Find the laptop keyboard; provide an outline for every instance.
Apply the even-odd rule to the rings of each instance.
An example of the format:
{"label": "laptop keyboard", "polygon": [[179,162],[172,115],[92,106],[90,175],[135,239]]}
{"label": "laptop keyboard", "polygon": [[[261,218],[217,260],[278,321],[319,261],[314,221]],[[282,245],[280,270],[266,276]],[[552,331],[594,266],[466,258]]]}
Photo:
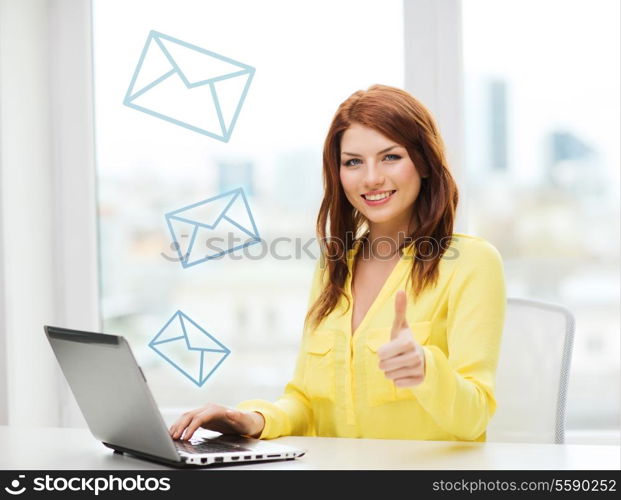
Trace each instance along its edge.
{"label": "laptop keyboard", "polygon": [[207,453],[221,453],[240,452],[253,451],[250,449],[235,445],[226,443],[222,443],[212,440],[205,440],[200,442],[174,441],[175,445],[179,451],[183,451],[187,453],[196,453],[200,454]]}

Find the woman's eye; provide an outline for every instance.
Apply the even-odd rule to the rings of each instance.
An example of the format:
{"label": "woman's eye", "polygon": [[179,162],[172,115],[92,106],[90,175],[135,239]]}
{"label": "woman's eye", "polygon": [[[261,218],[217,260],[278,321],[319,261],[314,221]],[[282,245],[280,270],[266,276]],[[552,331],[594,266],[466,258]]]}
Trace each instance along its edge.
{"label": "woman's eye", "polygon": [[357,164],[359,163],[351,163],[354,162],[360,162],[360,160],[355,158],[353,159],[351,159],[343,163],[344,166],[353,166]]}
{"label": "woman's eye", "polygon": [[385,156],[385,159],[388,161],[395,161],[400,159],[402,158],[398,155],[394,154],[389,154]]}

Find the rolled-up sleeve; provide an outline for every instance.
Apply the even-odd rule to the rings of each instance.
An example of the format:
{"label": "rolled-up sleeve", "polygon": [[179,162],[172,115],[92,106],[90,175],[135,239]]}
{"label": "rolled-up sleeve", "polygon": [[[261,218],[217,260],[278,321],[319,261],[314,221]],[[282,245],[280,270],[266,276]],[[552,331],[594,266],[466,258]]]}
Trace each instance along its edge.
{"label": "rolled-up sleeve", "polygon": [[423,346],[426,362],[425,380],[411,389],[421,405],[431,416],[440,427],[458,439],[467,440],[482,440],[488,423],[496,410],[495,389],[495,376],[499,355],[506,308],[506,293],[504,271],[501,256],[494,246],[484,240],[474,240],[464,247],[463,253],[459,255],[449,289],[447,320],[447,354],[437,346]]}

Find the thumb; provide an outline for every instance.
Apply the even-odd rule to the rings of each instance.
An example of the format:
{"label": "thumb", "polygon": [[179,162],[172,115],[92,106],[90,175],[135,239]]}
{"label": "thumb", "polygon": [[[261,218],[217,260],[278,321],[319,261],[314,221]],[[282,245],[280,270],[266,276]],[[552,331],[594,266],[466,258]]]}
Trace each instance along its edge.
{"label": "thumb", "polygon": [[403,328],[407,327],[406,316],[407,300],[405,291],[399,290],[395,297],[395,315],[391,332],[391,340],[395,339],[398,334]]}

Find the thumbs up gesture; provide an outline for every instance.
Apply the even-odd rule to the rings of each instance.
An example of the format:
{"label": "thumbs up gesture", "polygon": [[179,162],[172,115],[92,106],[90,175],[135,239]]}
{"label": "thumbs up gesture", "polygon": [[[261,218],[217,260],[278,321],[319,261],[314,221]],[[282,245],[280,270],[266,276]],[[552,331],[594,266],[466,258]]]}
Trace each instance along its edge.
{"label": "thumbs up gesture", "polygon": [[397,387],[411,387],[421,384],[425,377],[425,356],[423,348],[416,342],[406,320],[406,293],[401,290],[396,293],[395,304],[395,316],[391,332],[391,340],[377,350],[380,361],[379,366],[384,372],[387,378],[392,379]]}

